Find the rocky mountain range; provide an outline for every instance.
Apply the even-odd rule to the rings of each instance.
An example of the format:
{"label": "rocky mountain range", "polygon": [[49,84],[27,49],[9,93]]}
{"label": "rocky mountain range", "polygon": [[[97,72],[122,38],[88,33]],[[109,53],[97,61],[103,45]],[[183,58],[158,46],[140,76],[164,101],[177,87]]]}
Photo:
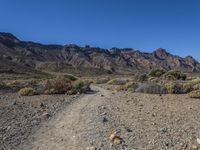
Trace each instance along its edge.
{"label": "rocky mountain range", "polygon": [[87,44],[84,48],[73,44],[65,45],[48,45],[20,40],[12,34],[8,33],[0,32],[0,72],[6,72],[4,71],[12,72],[16,72],[21,69],[26,70],[34,69],[38,70],[58,72],[68,72],[72,70],[83,71],[97,71],[111,73],[124,73],[141,72],[150,70],[154,68],[175,69],[181,70],[187,72],[200,72],[200,63],[190,56],[184,58],[170,54],[164,49],[160,48],[151,53],[144,53],[140,51],[129,48],[122,49],[118,48],[104,49],[95,47],[91,47]]}

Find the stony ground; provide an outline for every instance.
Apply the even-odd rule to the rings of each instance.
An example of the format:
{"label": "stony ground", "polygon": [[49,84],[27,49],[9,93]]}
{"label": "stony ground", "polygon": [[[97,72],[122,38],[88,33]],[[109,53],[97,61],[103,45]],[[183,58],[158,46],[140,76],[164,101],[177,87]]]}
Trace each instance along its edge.
{"label": "stony ground", "polygon": [[[62,107],[63,109],[57,113],[48,121],[44,121],[38,130],[30,133],[30,135],[25,142],[17,147],[12,147],[15,149],[51,150],[69,150],[129,150],[191,150],[194,145],[199,146],[196,139],[200,137],[200,99],[191,99],[186,95],[154,95],[126,92],[116,92],[111,90],[107,90],[107,86],[93,86],[94,92],[75,99]],[[10,147],[9,143],[5,141],[11,141],[17,137],[16,133],[12,135],[11,131],[13,131],[12,127],[6,126],[7,122],[12,122],[15,118],[7,117],[11,120],[5,120],[6,116],[3,114],[7,114],[12,107],[18,107],[14,102],[7,104],[5,97],[1,96],[1,125],[8,127],[0,130],[3,135],[4,144]],[[27,132],[23,132],[24,124],[18,127],[15,123],[14,127],[18,129],[18,134],[28,134]],[[39,97],[26,98],[24,102],[33,101],[34,104]],[[65,97],[61,96],[53,97],[52,100],[59,99],[64,101]],[[115,132],[117,132],[115,139],[119,139],[111,141],[110,137]],[[7,101],[12,99],[12,94],[7,96]],[[37,107],[41,107],[41,100]],[[50,95],[45,99],[50,99]],[[18,98],[23,102],[22,98]],[[4,110],[2,106],[6,106]],[[8,136],[10,139],[4,138]],[[47,116],[45,114],[40,116]],[[33,115],[31,111],[30,115]],[[24,120],[23,117],[20,119]]]}
{"label": "stony ground", "polygon": [[27,138],[28,136],[37,130],[42,122],[45,122],[55,115],[60,110],[66,105],[75,99],[76,99],[77,96],[58,95],[51,96],[47,95],[41,95],[25,97],[21,97],[16,93],[8,93],[4,91],[2,92],[1,90],[0,95],[0,150],[17,149],[19,145],[23,143]]}

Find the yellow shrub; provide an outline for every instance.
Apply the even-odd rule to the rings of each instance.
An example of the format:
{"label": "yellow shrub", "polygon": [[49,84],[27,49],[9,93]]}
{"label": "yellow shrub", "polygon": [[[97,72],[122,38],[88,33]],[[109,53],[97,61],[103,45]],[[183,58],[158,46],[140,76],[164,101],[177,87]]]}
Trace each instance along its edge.
{"label": "yellow shrub", "polygon": [[20,89],[18,93],[20,96],[30,96],[35,95],[35,92],[33,88],[29,87],[25,87],[25,88]]}
{"label": "yellow shrub", "polygon": [[195,90],[197,91],[193,91],[189,93],[189,96],[192,98],[200,98],[200,90]]}

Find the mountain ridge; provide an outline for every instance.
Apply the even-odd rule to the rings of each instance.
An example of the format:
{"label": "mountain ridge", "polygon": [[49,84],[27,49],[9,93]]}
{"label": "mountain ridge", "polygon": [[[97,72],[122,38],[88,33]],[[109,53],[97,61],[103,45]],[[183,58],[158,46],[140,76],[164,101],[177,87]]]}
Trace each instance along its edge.
{"label": "mountain ridge", "polygon": [[[40,70],[53,71],[65,72],[70,67],[74,69],[78,69],[82,68],[102,70],[115,73],[136,72],[141,72],[150,70],[154,68],[172,69],[176,69],[181,70],[187,72],[200,72],[200,63],[191,56],[181,57],[171,54],[166,50],[162,48],[159,48],[154,51],[150,53],[144,52],[139,51],[132,48],[115,48],[107,49],[95,47],[91,47],[87,44],[85,47],[81,47],[75,44],[62,45],[56,44],[43,44],[30,41],[22,41],[12,34],[10,33],[0,32],[0,56],[2,57],[1,62],[5,59],[13,63],[19,64],[26,67],[29,67]],[[0,69],[2,69],[2,65],[0,65]]]}

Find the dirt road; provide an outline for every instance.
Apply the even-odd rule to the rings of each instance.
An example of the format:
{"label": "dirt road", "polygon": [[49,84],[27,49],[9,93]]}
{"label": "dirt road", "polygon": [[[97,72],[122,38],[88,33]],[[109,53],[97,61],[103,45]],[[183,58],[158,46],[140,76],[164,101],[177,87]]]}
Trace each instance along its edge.
{"label": "dirt road", "polygon": [[23,145],[22,149],[49,150],[49,149],[56,150],[80,150],[84,149],[84,150],[88,147],[92,147],[94,139],[100,139],[104,136],[106,141],[108,136],[101,134],[104,134],[98,131],[102,130],[98,128],[98,123],[100,124],[104,122],[104,118],[99,118],[98,113],[99,115],[99,109],[103,108],[103,104],[107,98],[110,98],[110,92],[98,87],[93,87],[95,92],[87,95],[75,101],[65,108],[62,112],[57,115],[50,121],[42,125],[42,126],[29,140],[26,145]]}
{"label": "dirt road", "polygon": [[[20,148],[25,150],[29,149],[36,150],[110,150],[153,150],[157,149],[162,150],[190,150],[193,144],[198,145],[195,140],[199,137],[200,125],[199,121],[200,111],[200,101],[195,99],[188,98],[187,95],[152,95],[135,93],[121,92],[114,92],[106,90],[103,88],[93,86],[92,88],[97,92],[86,95],[69,104],[68,106],[49,121],[42,125],[40,129],[30,137],[28,141]],[[117,131],[122,139],[121,144],[113,145],[108,137],[115,131]]]}

